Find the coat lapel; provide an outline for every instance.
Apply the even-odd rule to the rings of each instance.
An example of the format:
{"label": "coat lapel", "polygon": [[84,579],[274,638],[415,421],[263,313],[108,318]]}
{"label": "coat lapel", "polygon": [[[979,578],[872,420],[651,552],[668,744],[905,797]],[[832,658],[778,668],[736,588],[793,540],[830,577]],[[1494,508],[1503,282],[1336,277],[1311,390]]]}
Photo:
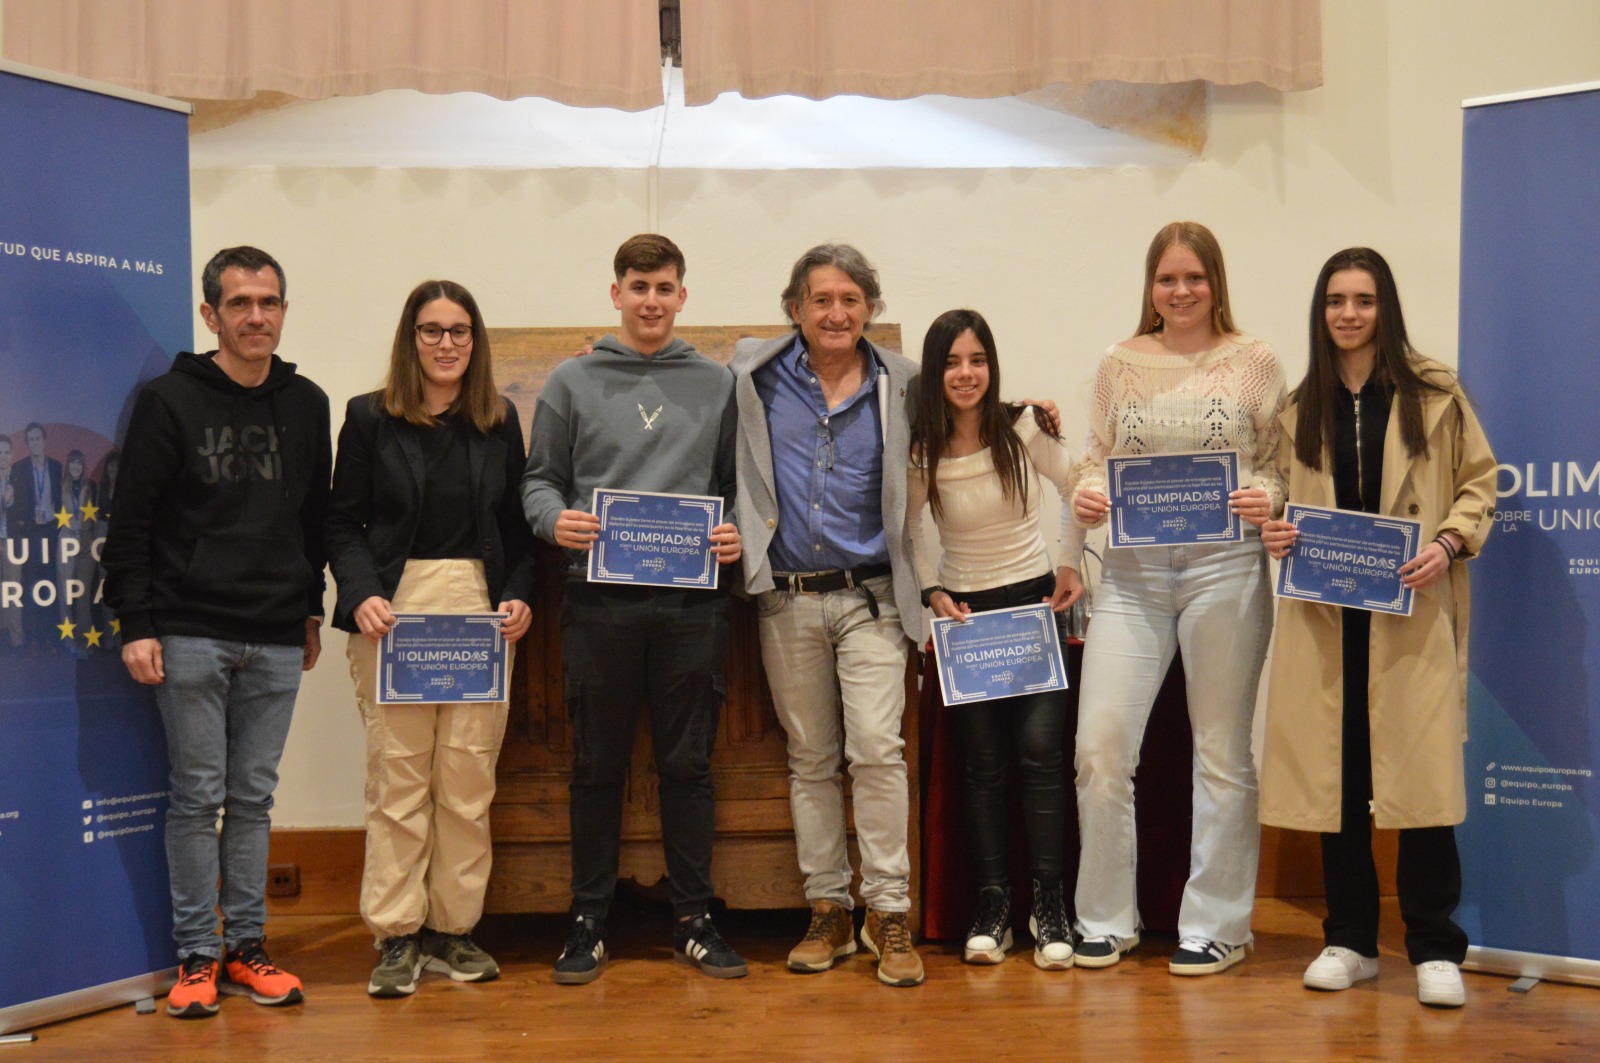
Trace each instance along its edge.
{"label": "coat lapel", "polygon": [[[1399,398],[1398,391],[1392,399],[1384,446],[1384,464],[1380,508],[1381,513],[1398,516],[1412,516],[1396,512],[1397,502],[1413,471],[1420,464],[1411,459],[1401,436],[1401,420],[1398,406]],[[1453,397],[1447,394],[1424,390],[1422,406],[1423,437],[1432,447],[1436,428]]]}
{"label": "coat lapel", "polygon": [[769,429],[765,408],[754,382],[754,372],[782,352],[793,342],[792,337],[783,337],[781,342],[773,340],[765,351],[759,352],[746,370],[737,372],[735,381],[737,406],[743,431],[749,443],[751,456],[765,492],[765,499],[776,499],[775,479]]}

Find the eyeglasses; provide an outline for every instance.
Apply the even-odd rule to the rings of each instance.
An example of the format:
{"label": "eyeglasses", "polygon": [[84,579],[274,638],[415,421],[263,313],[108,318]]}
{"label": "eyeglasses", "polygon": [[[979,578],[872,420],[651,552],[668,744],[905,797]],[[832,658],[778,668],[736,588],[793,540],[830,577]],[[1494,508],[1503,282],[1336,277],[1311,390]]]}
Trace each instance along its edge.
{"label": "eyeglasses", "polygon": [[423,344],[433,346],[441,345],[444,335],[448,333],[456,347],[465,346],[473,340],[473,329],[471,325],[463,324],[446,329],[436,324],[428,323],[415,326],[417,335]]}

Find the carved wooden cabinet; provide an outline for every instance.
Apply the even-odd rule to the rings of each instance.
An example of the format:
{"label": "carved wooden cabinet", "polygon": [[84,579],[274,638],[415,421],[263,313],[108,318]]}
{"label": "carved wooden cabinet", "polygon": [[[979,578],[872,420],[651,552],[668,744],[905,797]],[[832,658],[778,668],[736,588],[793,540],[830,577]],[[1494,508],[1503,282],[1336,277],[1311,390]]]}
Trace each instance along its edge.
{"label": "carved wooden cabinet", "polygon": [[[486,905],[493,912],[546,912],[567,910],[570,902],[569,797],[571,734],[564,705],[558,618],[563,580],[558,552],[549,547],[541,550],[541,586],[532,629],[521,645],[493,807],[494,865]],[[717,830],[713,879],[718,896],[734,908],[803,908],[805,901],[793,843],[784,732],[776,720],[762,667],[753,605],[735,598],[727,681],[728,689],[713,759]],[[657,778],[653,766],[647,720],[642,710],[624,800],[619,879],[653,887],[667,874],[660,841]],[[912,868],[918,867],[919,794],[915,686],[908,672],[905,757],[910,775]]]}

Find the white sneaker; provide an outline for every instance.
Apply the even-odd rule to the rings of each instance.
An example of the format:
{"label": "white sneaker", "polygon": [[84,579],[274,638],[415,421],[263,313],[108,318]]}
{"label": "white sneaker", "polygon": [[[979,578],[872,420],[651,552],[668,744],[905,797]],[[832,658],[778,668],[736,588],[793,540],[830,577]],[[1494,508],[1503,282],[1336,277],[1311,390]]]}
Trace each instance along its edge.
{"label": "white sneaker", "polygon": [[1436,960],[1416,965],[1418,988],[1418,999],[1422,1004],[1439,1007],[1462,1007],[1467,1000],[1458,965],[1450,961]]}
{"label": "white sneaker", "polygon": [[1365,957],[1348,948],[1335,946],[1326,948],[1307,968],[1302,979],[1306,988],[1329,991],[1341,991],[1349,988],[1356,982],[1377,977],[1379,970],[1378,958]]}

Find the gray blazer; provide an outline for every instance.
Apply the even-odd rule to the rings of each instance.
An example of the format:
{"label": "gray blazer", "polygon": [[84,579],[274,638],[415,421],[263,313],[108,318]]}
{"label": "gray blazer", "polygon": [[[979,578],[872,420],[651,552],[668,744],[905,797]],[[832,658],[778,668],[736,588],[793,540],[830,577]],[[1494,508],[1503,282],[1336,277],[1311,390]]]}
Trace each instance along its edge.
{"label": "gray blazer", "polygon": [[[767,552],[779,519],[770,438],[765,406],[754,384],[752,372],[793,345],[793,332],[773,340],[741,340],[729,365],[736,375],[735,392],[738,414],[736,461],[738,488],[736,514],[743,541],[744,582],[747,592],[753,594],[775,589]],[[920,587],[911,541],[906,528],[906,492],[909,443],[919,367],[906,358],[868,344],[887,371],[887,382],[880,380],[878,396],[884,441],[881,505],[893,576],[894,597],[906,635],[920,647],[924,634]]]}

